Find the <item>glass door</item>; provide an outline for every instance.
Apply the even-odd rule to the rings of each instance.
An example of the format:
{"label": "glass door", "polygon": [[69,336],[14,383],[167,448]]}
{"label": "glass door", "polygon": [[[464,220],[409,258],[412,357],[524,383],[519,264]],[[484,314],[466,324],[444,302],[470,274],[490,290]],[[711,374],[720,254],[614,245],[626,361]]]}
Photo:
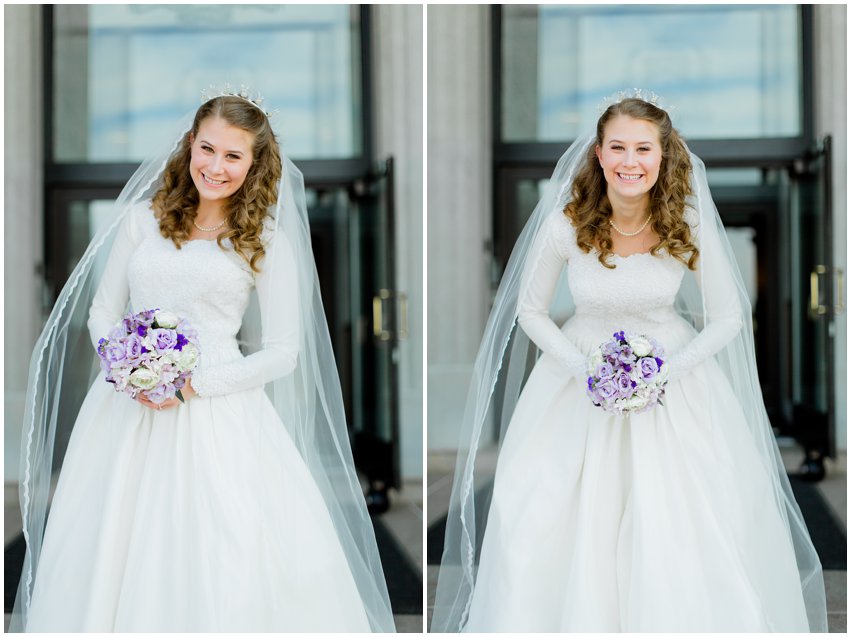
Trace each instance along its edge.
{"label": "glass door", "polygon": [[356,465],[368,481],[367,503],[371,512],[380,513],[389,507],[387,489],[400,485],[399,454],[398,384],[398,343],[407,337],[407,297],[395,289],[393,159],[389,158],[379,164],[367,178],[355,184],[351,239],[351,289],[352,315],[356,322],[352,354],[355,384],[352,420],[354,435],[353,447]]}
{"label": "glass door", "polygon": [[792,178],[792,208],[791,223],[793,278],[792,380],[795,435],[805,448],[806,456],[800,471],[803,477],[819,481],[824,475],[823,458],[835,455],[835,399],[834,384],[835,362],[834,358],[835,316],[844,311],[844,271],[832,263],[831,146],[831,137],[822,140],[816,153]]}

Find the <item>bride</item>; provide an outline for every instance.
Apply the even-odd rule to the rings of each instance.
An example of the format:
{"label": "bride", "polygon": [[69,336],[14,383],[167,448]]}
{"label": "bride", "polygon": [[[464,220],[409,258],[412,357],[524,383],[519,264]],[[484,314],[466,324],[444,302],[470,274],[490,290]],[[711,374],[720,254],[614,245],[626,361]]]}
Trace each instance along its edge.
{"label": "bride", "polygon": [[[733,631],[778,632],[827,631],[821,566],[791,492],[762,402],[756,370],[749,300],[707,186],[704,165],[688,150],[655,96],[639,92],[611,104],[599,118],[595,134],[576,142],[562,157],[506,268],[479,352],[465,414],[431,630],[438,632],[720,632]],[[647,412],[616,415],[605,411],[588,396],[593,351],[619,331],[655,338],[665,350],[660,362],[668,377],[662,401]],[[495,475],[490,480],[477,460],[485,426],[503,423]],[[573,307],[573,316],[559,329],[549,313]]]}
{"label": "bride", "polygon": [[[98,232],[63,289],[35,349],[31,364],[24,430],[20,495],[27,551],[11,626],[12,631],[45,632],[393,632],[393,621],[372,527],[352,463],[339,384],[312,257],[302,175],[282,154],[265,110],[244,91],[214,96],[178,125],[167,149],[141,166],[122,192],[106,227]],[[197,332],[199,364],[178,397],[150,399],[116,392],[94,365],[97,345],[126,314],[162,309],[187,320]],[[47,518],[57,427],[65,413],[77,415]],[[89,388],[81,403],[74,390],[81,381]]]}

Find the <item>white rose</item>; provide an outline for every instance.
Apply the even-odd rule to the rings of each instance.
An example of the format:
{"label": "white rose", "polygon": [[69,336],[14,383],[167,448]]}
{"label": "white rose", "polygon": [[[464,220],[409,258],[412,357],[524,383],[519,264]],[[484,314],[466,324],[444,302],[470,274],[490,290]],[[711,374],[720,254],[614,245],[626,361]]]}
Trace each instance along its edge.
{"label": "white rose", "polygon": [[640,396],[634,395],[625,401],[626,405],[625,406],[630,410],[636,410],[645,407],[648,403],[647,399]]}
{"label": "white rose", "polygon": [[143,367],[133,372],[130,376],[129,379],[130,384],[142,390],[148,390],[154,388],[157,384],[159,380],[159,376],[157,373]]}
{"label": "white rose", "polygon": [[166,350],[160,354],[159,360],[162,364],[166,364],[177,365],[180,359],[181,352],[176,350]]}
{"label": "white rose", "polygon": [[156,312],[154,316],[156,323],[160,328],[173,329],[177,327],[179,322],[178,316],[171,312],[162,310]]}
{"label": "white rose", "polygon": [[594,352],[591,358],[591,367],[596,370],[603,362],[603,354],[598,350]]}
{"label": "white rose", "polygon": [[646,338],[638,336],[634,338],[630,341],[630,345],[635,355],[639,357],[649,356],[652,351],[652,346]]}
{"label": "white rose", "polygon": [[177,365],[181,372],[193,370],[197,363],[199,353],[197,347],[191,344],[185,344],[180,354]]}

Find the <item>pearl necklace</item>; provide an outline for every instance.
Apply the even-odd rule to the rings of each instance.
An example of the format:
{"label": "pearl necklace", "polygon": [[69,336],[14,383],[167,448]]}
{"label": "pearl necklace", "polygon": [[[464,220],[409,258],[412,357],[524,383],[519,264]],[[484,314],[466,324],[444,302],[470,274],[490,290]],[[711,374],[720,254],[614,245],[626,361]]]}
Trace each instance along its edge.
{"label": "pearl necklace", "polygon": [[205,232],[212,232],[218,230],[224,226],[226,222],[226,219],[221,222],[221,223],[214,227],[209,228],[203,227],[197,224],[193,218],[192,224],[199,230]]}
{"label": "pearl necklace", "polygon": [[642,232],[649,222],[651,217],[649,214],[644,223],[637,231],[629,233],[623,231],[617,227],[612,219],[609,220],[610,225],[620,234],[623,236],[630,237],[636,236]]}

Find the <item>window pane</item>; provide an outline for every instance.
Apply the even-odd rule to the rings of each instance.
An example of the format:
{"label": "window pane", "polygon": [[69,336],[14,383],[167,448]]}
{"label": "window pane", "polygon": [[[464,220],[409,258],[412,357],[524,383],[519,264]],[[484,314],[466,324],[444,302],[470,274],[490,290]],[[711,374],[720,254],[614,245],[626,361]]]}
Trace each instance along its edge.
{"label": "window pane", "polygon": [[591,128],[598,117],[601,99],[633,86],[654,91],[675,107],[674,124],[690,139],[724,139],[797,136],[801,133],[800,54],[799,8],[794,5],[741,6],[737,5],[632,5],[578,6],[526,5],[502,7],[502,137],[504,141],[566,141]]}
{"label": "window pane", "polygon": [[707,168],[707,178],[710,188],[717,186],[758,186],[763,185],[766,181],[767,177],[763,175],[763,171],[759,168]]}
{"label": "window pane", "polygon": [[136,162],[151,154],[159,133],[200,103],[200,91],[212,84],[221,88],[227,81],[236,89],[242,84],[262,92],[268,106],[279,111],[275,116],[287,154],[302,159],[343,158],[361,154],[360,47],[358,9],[347,5],[56,5],[54,9],[54,159],[59,162]]}

